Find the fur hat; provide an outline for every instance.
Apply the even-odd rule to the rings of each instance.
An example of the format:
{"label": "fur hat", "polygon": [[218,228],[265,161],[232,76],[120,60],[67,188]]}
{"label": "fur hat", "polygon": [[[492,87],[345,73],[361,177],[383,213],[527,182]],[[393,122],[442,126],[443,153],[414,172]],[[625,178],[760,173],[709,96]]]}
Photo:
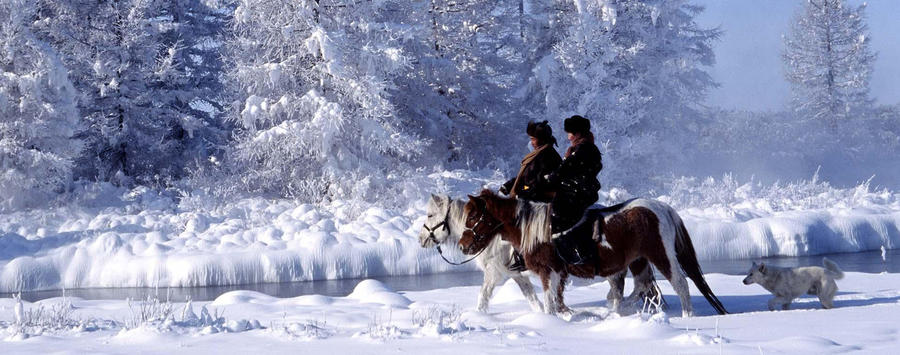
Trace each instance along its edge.
{"label": "fur hat", "polygon": [[569,133],[577,134],[590,133],[590,121],[587,119],[579,115],[574,115],[564,120],[564,130]]}
{"label": "fur hat", "polygon": [[530,137],[535,137],[541,145],[546,144],[554,144],[557,142],[553,136],[552,129],[546,120],[541,122],[536,122],[532,121],[527,124],[526,132]]}

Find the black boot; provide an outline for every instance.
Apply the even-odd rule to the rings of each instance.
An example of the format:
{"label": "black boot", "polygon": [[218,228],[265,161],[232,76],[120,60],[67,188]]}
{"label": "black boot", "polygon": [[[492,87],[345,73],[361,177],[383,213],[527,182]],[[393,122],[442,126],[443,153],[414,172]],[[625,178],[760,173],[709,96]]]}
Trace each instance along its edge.
{"label": "black boot", "polygon": [[520,253],[514,250],[508,267],[509,270],[518,272],[522,272],[526,271],[526,268],[524,260]]}
{"label": "black boot", "polygon": [[593,258],[596,251],[592,235],[593,231],[589,223],[581,223],[566,231],[561,233],[555,238],[552,241],[560,258],[568,264],[577,265],[581,265],[587,263]]}
{"label": "black boot", "polygon": [[575,246],[566,238],[561,236],[551,240],[557,253],[562,260],[567,264],[573,264],[577,265],[582,260],[578,254],[577,254]]}

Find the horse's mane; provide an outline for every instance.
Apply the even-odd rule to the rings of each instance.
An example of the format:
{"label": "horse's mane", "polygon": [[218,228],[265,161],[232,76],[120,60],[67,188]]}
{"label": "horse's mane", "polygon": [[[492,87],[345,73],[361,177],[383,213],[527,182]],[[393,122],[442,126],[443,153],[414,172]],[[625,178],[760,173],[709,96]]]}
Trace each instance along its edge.
{"label": "horse's mane", "polygon": [[545,203],[533,202],[525,200],[519,200],[517,206],[516,214],[518,227],[522,233],[521,248],[523,254],[531,252],[538,244],[545,243],[549,243],[551,239],[550,219],[551,215],[550,204]]}
{"label": "horse's mane", "polygon": [[465,226],[466,216],[464,212],[465,201],[461,199],[455,199],[451,197],[448,197],[450,206],[450,215],[448,219],[448,227],[456,229],[457,234],[449,233],[448,239],[452,239],[458,241],[462,232],[462,230]]}
{"label": "horse's mane", "polygon": [[[516,208],[515,212],[516,224],[521,233],[521,242],[520,246],[522,253],[530,253],[537,244],[550,242],[551,237],[550,220],[551,213],[549,204],[518,199],[516,202]],[[502,197],[488,189],[484,189],[479,196],[488,200],[493,199],[503,201],[509,201],[513,198]]]}

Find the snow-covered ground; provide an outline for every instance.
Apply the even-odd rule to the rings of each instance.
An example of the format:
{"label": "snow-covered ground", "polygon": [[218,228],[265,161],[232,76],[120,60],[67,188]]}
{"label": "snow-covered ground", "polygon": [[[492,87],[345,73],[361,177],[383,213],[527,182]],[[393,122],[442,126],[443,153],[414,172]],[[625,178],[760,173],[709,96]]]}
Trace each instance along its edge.
{"label": "snow-covered ground", "polygon": [[[228,292],[211,302],[197,302],[192,304],[138,301],[97,301],[57,298],[19,305],[12,298],[0,299],[0,348],[4,354],[59,352],[70,353],[152,353],[190,352],[194,354],[250,353],[263,349],[271,353],[333,354],[410,353],[452,354],[469,353],[554,353],[753,354],[896,353],[900,347],[900,274],[848,273],[839,286],[834,309],[822,310],[815,297],[798,298],[792,310],[771,312],[765,309],[770,295],[757,285],[744,286],[739,275],[706,274],[709,284],[732,314],[720,316],[692,289],[696,317],[681,319],[677,297],[667,282],[659,282],[669,306],[667,314],[618,316],[605,308],[606,283],[600,282],[570,287],[565,296],[577,313],[568,320],[531,311],[516,285],[510,281],[498,289],[488,314],[473,312],[473,302],[479,287],[460,287],[418,292],[394,292],[375,280],[363,280],[347,298],[312,295],[280,299],[249,291]],[[34,314],[43,308],[42,317]]]}
{"label": "snow-covered ground", "polygon": [[[92,287],[168,287],[226,285],[436,273],[469,270],[475,268],[449,266],[434,251],[420,248],[416,237],[424,220],[425,191],[447,191],[456,196],[477,192],[482,185],[497,186],[498,176],[458,171],[425,175],[406,192],[414,202],[404,209],[387,209],[375,206],[344,203],[317,206],[285,200],[246,199],[218,208],[193,207],[184,200],[180,203],[146,189],[127,191],[99,186],[80,192],[80,201],[64,207],[0,215],[0,292]],[[736,259],[780,255],[791,256],[871,250],[900,247],[900,199],[890,191],[870,191],[867,185],[848,189],[836,189],[815,181],[772,188],[724,181],[681,182],[659,198],[675,206],[684,219],[701,259]],[[631,196],[626,192],[613,188],[601,198],[601,202],[621,201]]]}

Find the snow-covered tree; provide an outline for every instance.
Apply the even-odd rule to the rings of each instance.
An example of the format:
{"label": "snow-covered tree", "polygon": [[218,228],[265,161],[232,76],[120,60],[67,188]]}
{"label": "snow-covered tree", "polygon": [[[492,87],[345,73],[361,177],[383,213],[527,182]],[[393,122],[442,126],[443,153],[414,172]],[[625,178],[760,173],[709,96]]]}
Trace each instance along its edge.
{"label": "snow-covered tree", "polygon": [[230,24],[233,7],[232,1],[180,0],[172,0],[164,10],[165,14],[170,14],[173,30],[162,33],[162,42],[165,47],[176,47],[176,56],[169,58],[179,65],[179,71],[183,73],[183,80],[180,80],[178,89],[183,92],[181,99],[173,103],[183,115],[180,123],[186,134],[181,136],[184,149],[183,160],[188,162],[205,160],[209,155],[219,152],[227,143],[233,124],[224,113],[227,99],[223,80],[222,43]]}
{"label": "snow-covered tree", "polygon": [[[391,94],[399,117],[419,134],[430,139],[433,143],[421,158],[424,164],[441,164],[447,166],[483,166],[499,156],[505,158],[525,146],[525,136],[508,133],[503,139],[497,139],[497,133],[521,132],[528,118],[523,115],[519,101],[514,96],[522,81],[526,81],[531,77],[523,61],[521,0],[485,0],[471,1],[430,0],[426,1],[388,1],[390,12],[386,12],[381,20],[403,31],[401,44],[413,61],[394,80],[397,91]],[[523,144],[511,144],[510,138]]]}
{"label": "snow-covered tree", "polygon": [[544,60],[537,71],[539,80],[545,85],[548,115],[559,120],[573,114],[581,114],[593,120],[598,144],[605,145],[607,166],[615,181],[628,184],[644,178],[675,160],[674,154],[692,126],[696,126],[697,111],[707,91],[717,85],[703,68],[715,63],[711,44],[720,34],[719,29],[702,29],[693,19],[703,8],[682,1],[643,0],[613,0],[609,1],[574,1],[573,9],[558,16],[566,24],[563,34],[553,47],[553,61]]}
{"label": "snow-covered tree", "polygon": [[82,96],[78,107],[90,126],[86,134],[89,141],[89,148],[80,167],[86,177],[120,181],[135,178],[140,182],[149,183],[180,175],[186,141],[199,124],[188,105],[195,97],[188,83],[182,54],[183,44],[169,35],[179,27],[173,20],[168,1],[156,0],[42,0],[39,24],[42,38],[46,38],[61,54],[70,70],[72,79]]}
{"label": "snow-covered tree", "polygon": [[74,159],[79,155],[83,147],[82,141],[74,136],[81,127],[76,106],[76,92],[67,75],[67,70],[56,52],[46,43],[36,38],[31,27],[36,15],[36,8],[32,2],[25,0],[0,0],[0,210],[21,207],[36,203],[65,187],[71,179]]}
{"label": "snow-covered tree", "polygon": [[837,129],[838,124],[871,108],[872,101],[869,96],[869,84],[875,55],[869,47],[870,39],[864,17],[865,4],[852,8],[843,0],[807,0],[793,22],[790,34],[785,37],[785,48],[783,56],[786,68],[786,75],[792,87],[794,111],[801,117],[825,122],[833,129]]}
{"label": "snow-covered tree", "polygon": [[232,64],[227,76],[238,97],[233,114],[242,129],[232,161],[244,175],[242,179],[249,190],[315,201],[337,197],[370,198],[391,170],[401,170],[407,160],[421,151],[424,141],[410,134],[396,115],[389,96],[393,75],[409,64],[409,59],[399,46],[393,30],[385,24],[375,21],[383,9],[383,2],[330,1],[242,0],[234,12],[234,39],[230,41],[228,57]]}

